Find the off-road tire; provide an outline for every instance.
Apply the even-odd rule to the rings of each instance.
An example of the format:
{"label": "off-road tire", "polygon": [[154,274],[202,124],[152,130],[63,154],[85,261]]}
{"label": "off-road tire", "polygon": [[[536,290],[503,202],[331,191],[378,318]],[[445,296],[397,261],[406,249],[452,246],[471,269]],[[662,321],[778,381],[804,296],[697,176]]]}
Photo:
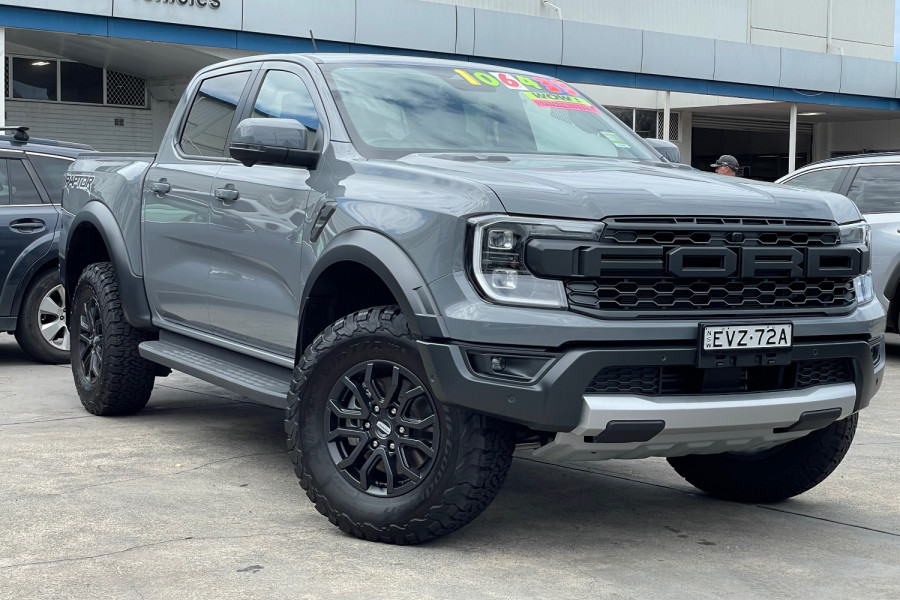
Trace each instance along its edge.
{"label": "off-road tire", "polygon": [[781,501],[807,491],[820,483],[832,473],[849,450],[857,426],[858,414],[853,414],[826,427],[772,449],[753,454],[727,453],[708,455],[695,455],[669,458],[668,462],[683,478],[696,487],[717,498],[748,503],[764,503]]}
{"label": "off-road tire", "polygon": [[114,269],[109,262],[91,264],[82,272],[73,295],[70,321],[71,337],[71,365],[77,391],[85,409],[92,414],[106,416],[135,414],[145,407],[152,391],[157,365],[142,358],[138,352],[138,344],[149,339],[147,333],[133,328],[125,319]]}
{"label": "off-road tire", "polygon": [[[440,403],[427,384],[426,373],[405,317],[397,306],[366,309],[336,321],[314,340],[297,362],[288,398],[285,425],[289,453],[302,487],[319,512],[345,532],[366,540],[400,544],[418,544],[459,529],[479,515],[496,496],[510,467],[514,443],[514,427],[504,422]],[[372,494],[382,489],[354,480],[348,473],[351,467],[340,469],[334,441],[328,439],[328,423],[335,420],[334,404],[345,374],[363,369],[394,369],[390,387],[375,382],[378,391],[365,399],[361,393],[373,387],[374,378],[356,388],[355,398],[361,399],[369,419],[379,418],[374,405],[384,400],[382,418],[389,411],[385,398],[392,395],[407,398],[413,394],[396,391],[404,385],[424,388],[415,401],[434,408],[432,437],[434,454],[430,468],[417,480],[407,480],[408,490],[380,496]],[[357,443],[366,444],[363,456],[378,438],[372,437]],[[365,419],[341,421],[362,428]],[[385,457],[379,477],[392,468]],[[380,451],[389,456],[386,446],[391,441],[384,438]],[[397,384],[401,372],[410,384]],[[391,431],[403,431],[401,419]],[[398,454],[404,450],[400,439],[396,439]],[[369,422],[370,432],[380,424]]]}
{"label": "off-road tire", "polygon": [[[18,316],[15,337],[21,348],[31,357],[42,362],[52,364],[60,364],[68,362],[70,358],[67,328],[65,321],[65,293],[60,284],[58,269],[50,269],[38,275],[31,283],[22,301]],[[42,325],[61,327],[53,338],[54,344],[43,336]],[[49,308],[45,306],[45,301]]]}

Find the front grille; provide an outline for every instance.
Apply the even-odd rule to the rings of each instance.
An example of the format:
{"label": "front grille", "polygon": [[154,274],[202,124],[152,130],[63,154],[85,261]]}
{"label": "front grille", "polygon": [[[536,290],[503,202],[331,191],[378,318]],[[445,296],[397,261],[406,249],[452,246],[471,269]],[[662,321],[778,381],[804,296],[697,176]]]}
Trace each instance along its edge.
{"label": "front grille", "polygon": [[584,252],[572,261],[582,271],[572,270],[572,276],[564,277],[566,294],[571,308],[585,312],[626,314],[702,311],[723,314],[765,312],[777,309],[799,313],[816,313],[845,310],[855,303],[852,279],[866,258],[847,257],[848,247],[840,245],[838,229],[834,224],[810,220],[672,217],[668,218],[609,218],[592,256]]}
{"label": "front grille", "polygon": [[652,396],[684,395],[718,393],[746,393],[803,389],[815,386],[853,382],[853,370],[849,358],[800,361],[782,366],[765,366],[712,369],[702,369],[692,366],[621,366],[607,367],[599,371],[585,390],[585,394],[632,394]]}
{"label": "front grille", "polygon": [[644,311],[705,309],[716,310],[754,310],[762,308],[799,309],[850,306],[855,297],[852,281],[829,279],[778,281],[770,279],[762,280],[720,279],[693,281],[670,279],[617,279],[607,278],[596,280],[566,282],[568,301],[573,305],[603,311],[629,310]]}

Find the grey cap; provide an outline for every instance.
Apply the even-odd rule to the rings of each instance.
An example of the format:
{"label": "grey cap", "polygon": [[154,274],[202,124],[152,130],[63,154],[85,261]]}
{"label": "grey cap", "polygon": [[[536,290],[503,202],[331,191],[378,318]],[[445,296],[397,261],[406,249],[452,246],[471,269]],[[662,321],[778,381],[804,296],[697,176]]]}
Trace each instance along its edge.
{"label": "grey cap", "polygon": [[736,171],[739,167],[739,163],[735,157],[731,155],[722,155],[716,162],[710,165],[711,167],[716,168],[720,166],[727,166],[731,168]]}

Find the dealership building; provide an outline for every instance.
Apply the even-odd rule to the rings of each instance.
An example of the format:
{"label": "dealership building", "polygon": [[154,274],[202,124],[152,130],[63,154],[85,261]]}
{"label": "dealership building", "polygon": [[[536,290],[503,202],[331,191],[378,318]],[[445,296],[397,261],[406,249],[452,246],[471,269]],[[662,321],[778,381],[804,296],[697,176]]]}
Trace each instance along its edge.
{"label": "dealership building", "polygon": [[5,90],[0,116],[4,124],[29,126],[33,135],[85,143],[107,151],[155,151],[185,85],[199,68],[229,58],[274,52],[398,53],[492,63],[544,73],[574,83],[645,137],[668,138],[680,147],[684,161],[704,169],[722,153],[737,155],[748,177],[771,180],[813,160],[852,153],[900,149],[900,69],[894,60],[895,0],[472,0],[0,0],[0,45],[5,66]]}

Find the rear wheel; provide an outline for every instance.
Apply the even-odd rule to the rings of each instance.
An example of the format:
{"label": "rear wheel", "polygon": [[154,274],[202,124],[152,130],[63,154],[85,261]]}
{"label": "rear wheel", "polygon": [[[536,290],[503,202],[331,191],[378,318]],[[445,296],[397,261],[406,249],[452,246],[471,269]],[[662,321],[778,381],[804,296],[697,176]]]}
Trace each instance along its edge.
{"label": "rear wheel", "polygon": [[668,462],[689,483],[715,497],[741,502],[774,502],[783,500],[807,491],[820,483],[832,473],[849,450],[857,426],[858,414],[853,414],[826,427],[812,432],[803,437],[768,450],[756,453],[725,453],[709,455],[695,455],[669,458]]}
{"label": "rear wheel", "polygon": [[71,354],[72,369],[78,394],[86,410],[97,415],[124,415],[139,412],[149,400],[157,368],[156,364],[141,358],[137,346],[148,339],[147,334],[132,327],[125,319],[114,270],[110,263],[96,263],[88,266],[82,273],[74,293],[71,319],[73,334]]}
{"label": "rear wheel", "polygon": [[497,495],[510,466],[515,432],[508,424],[440,403],[428,386],[426,374],[403,314],[394,306],[365,310],[337,321],[314,340],[297,364],[289,396],[285,424],[289,449],[300,483],[319,511],[344,531],[367,540],[402,544],[419,543],[457,530],[479,515]]}
{"label": "rear wheel", "polygon": [[15,336],[17,341],[24,351],[32,357],[43,362],[54,364],[69,362],[70,333],[65,320],[65,293],[57,270],[51,269],[38,275],[28,289],[23,299],[17,321]]}

